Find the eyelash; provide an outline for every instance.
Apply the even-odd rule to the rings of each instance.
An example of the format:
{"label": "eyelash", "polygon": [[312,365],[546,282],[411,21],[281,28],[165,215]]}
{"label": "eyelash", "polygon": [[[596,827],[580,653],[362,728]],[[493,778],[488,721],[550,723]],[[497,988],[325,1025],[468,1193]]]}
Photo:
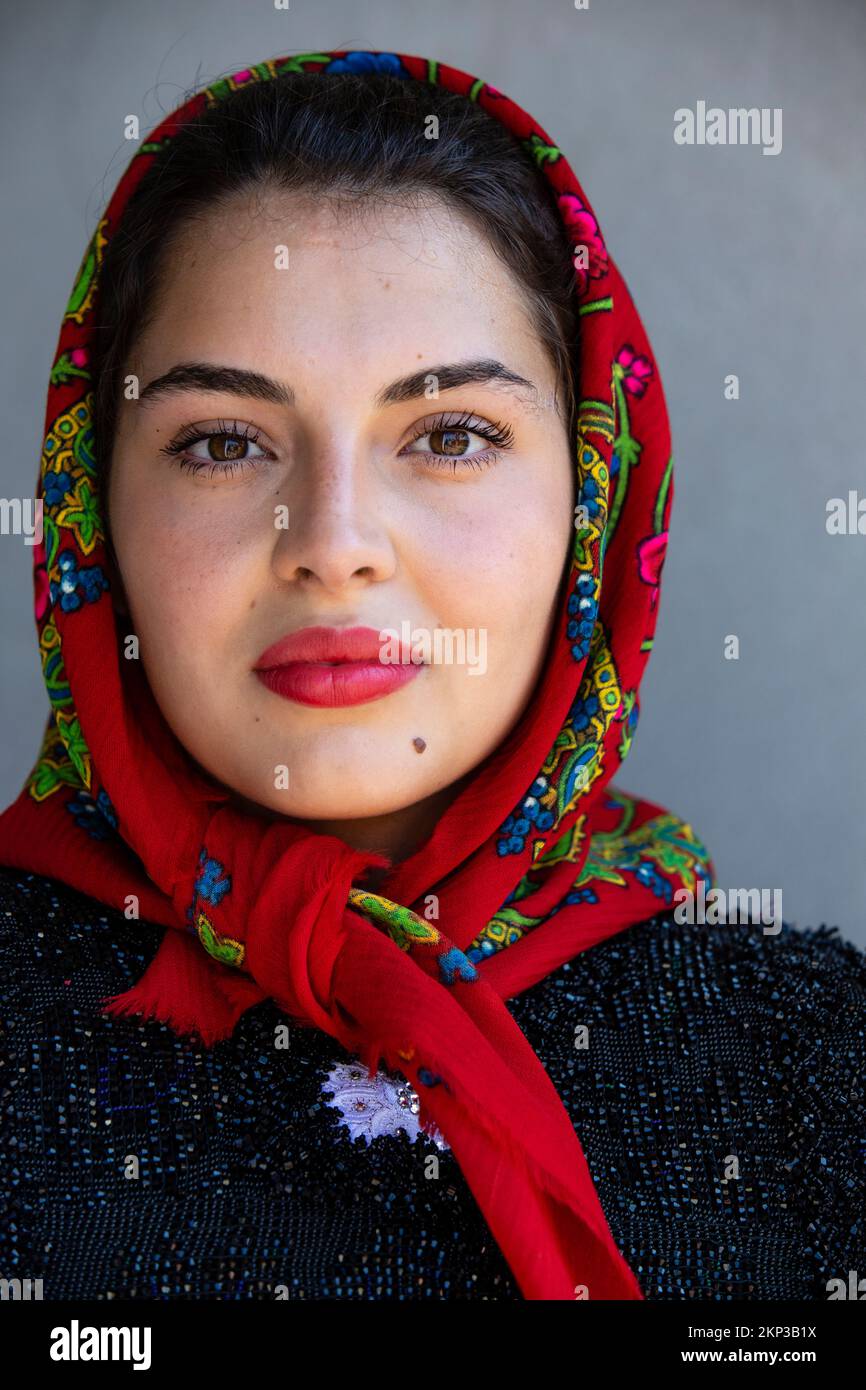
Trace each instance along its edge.
{"label": "eyelash", "polygon": [[464,413],[455,419],[446,412],[437,416],[435,420],[420,427],[404,449],[419,439],[437,431],[454,430],[465,430],[488,440],[494,447],[478,454],[464,457],[439,455],[429,453],[425,456],[436,467],[451,466],[452,473],[456,473],[458,465],[474,467],[488,467],[496,462],[499,451],[511,448],[513,441],[513,431],[509,425],[496,422],[480,421],[469,413]]}
{"label": "eyelash", "polygon": [[[413,456],[424,458],[436,468],[450,466],[452,473],[456,473],[458,466],[478,468],[491,466],[497,459],[499,451],[511,448],[513,441],[513,432],[510,425],[483,421],[465,412],[456,417],[446,412],[420,427],[408,442],[401,454],[419,439],[438,431],[465,430],[489,441],[493,447],[478,454],[462,457],[428,453]],[[159,452],[176,463],[178,467],[196,475],[209,468],[208,476],[213,477],[214,473],[232,474],[241,469],[257,466],[272,454],[267,453],[260,458],[250,458],[227,461],[210,460],[183,457],[184,451],[197,443],[222,435],[244,442],[259,443],[260,435],[254,427],[218,420],[216,429],[202,430],[194,426],[185,427],[171,443],[162,447]]]}
{"label": "eyelash", "polygon": [[[212,477],[214,473],[231,474],[240,469],[256,466],[264,460],[248,458],[222,462],[215,460],[182,457],[183,451],[197,443],[222,435],[244,442],[259,443],[260,436],[256,428],[218,419],[216,429],[202,430],[194,426],[185,427],[171,443],[161,448],[160,453],[177,463],[178,467],[196,475],[209,467],[208,477]],[[269,454],[264,457],[274,457]]]}

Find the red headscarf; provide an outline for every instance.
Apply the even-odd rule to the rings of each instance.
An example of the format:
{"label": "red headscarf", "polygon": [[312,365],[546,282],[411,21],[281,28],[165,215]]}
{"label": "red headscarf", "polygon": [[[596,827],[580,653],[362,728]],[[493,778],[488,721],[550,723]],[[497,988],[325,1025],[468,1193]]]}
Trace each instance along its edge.
{"label": "red headscarf", "polygon": [[[140,1013],[212,1043],[230,1035],[241,1013],[268,997],[299,1023],[320,1027],[373,1069],[380,1063],[403,1074],[420,1094],[422,1120],[443,1132],[526,1298],[640,1299],[640,1288],[612,1238],[575,1131],[553,1084],[504,1003],[586,948],[664,909],[677,887],[712,881],[712,865],[688,825],[653,804],[607,787],[631,745],[638,716],[638,687],[652,642],[672,491],[669,427],[662,388],[646,334],[586,197],[563,154],[532,118],[495,88],[454,68],[412,56],[338,52],[270,60],[201,91],[163,121],[131,160],[86,251],[66,312],[50,377],[38,496],[44,499],[44,543],[34,550],[37,628],[51,713],[40,757],[18,799],[0,818],[0,861],[61,880],[100,901],[170,928],[139,984],[107,1006],[110,1013]],[[552,186],[574,246],[582,341],[573,558],[538,693],[516,728],[445,812],[427,843],[400,865],[284,819],[270,821],[243,813],[228,791],[201,772],[168,730],[137,662],[122,658],[123,635],[115,622],[93,435],[91,352],[102,255],[130,195],[172,131],[236,88],[290,71],[328,72],[374,69],[444,86],[475,102],[512,132]],[[357,885],[371,865],[390,870],[375,894]],[[438,897],[438,918],[424,915],[430,893]]]}

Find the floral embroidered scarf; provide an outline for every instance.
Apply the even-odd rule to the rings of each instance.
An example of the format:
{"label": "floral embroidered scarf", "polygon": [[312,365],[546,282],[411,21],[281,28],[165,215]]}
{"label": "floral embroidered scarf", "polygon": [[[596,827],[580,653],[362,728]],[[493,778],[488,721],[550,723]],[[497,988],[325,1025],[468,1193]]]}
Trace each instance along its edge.
{"label": "floral embroidered scarf", "polygon": [[[613,1241],[577,1135],[553,1084],[504,1003],[580,952],[671,905],[675,890],[713,882],[712,863],[689,826],[660,807],[608,786],[632,744],[638,717],[638,688],[653,640],[672,493],[672,465],[666,403],[647,336],[585,194],[559,147],[529,115],[494,87],[453,67],[408,55],[335,52],[268,60],[200,91],[160,124],[133,156],[85,252],[65,314],[50,376],[38,493],[43,503],[43,543],[34,549],[36,620],[50,715],[39,758],[20,795],[0,819],[0,861],[53,877],[118,909],[136,899],[139,916],[168,927],[155,958],[136,987],[107,1003],[106,1013],[145,1015],[211,1044],[229,1036],[243,1011],[268,998],[298,1024],[323,1029],[374,1072],[380,1062],[404,1076],[421,1096],[421,1123],[444,1134],[525,1298],[641,1299],[640,1286]],[[241,86],[300,71],[322,74],[373,69],[457,91],[506,126],[551,185],[572,243],[581,331],[575,526],[570,569],[537,696],[511,735],[455,799],[421,849],[400,864],[285,820],[253,818],[191,762],[162,718],[137,662],[124,660],[113,607],[93,419],[92,351],[101,259],[131,193],[176,127]],[[373,893],[358,882],[370,868],[386,871]],[[438,917],[427,916],[428,894],[438,900]]]}

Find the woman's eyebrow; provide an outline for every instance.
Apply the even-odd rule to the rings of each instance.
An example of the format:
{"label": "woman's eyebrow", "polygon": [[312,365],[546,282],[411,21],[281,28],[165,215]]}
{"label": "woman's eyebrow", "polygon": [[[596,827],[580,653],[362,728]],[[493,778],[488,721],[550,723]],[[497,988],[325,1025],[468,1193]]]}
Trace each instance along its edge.
{"label": "woman's eyebrow", "polygon": [[471,359],[423,369],[394,381],[377,394],[375,404],[382,406],[403,402],[426,394],[431,378],[435,380],[437,389],[441,391],[469,384],[502,384],[510,388],[516,388],[521,394],[528,393],[536,400],[539,392],[533,383],[494,359]]}
{"label": "woman's eyebrow", "polygon": [[[139,404],[150,404],[167,395],[191,391],[208,391],[250,397],[285,406],[295,405],[295,394],[288,385],[256,372],[217,364],[188,362],[177,364],[142,389]],[[423,369],[393,381],[373,398],[378,406],[386,406],[426,395],[432,378],[439,392],[468,384],[501,384],[537,401],[538,389],[533,383],[494,359],[470,359]]]}
{"label": "woman's eyebrow", "polygon": [[168,395],[193,391],[206,391],[250,397],[288,406],[294,405],[294,393],[289,387],[271,378],[246,369],[206,363],[186,362],[176,364],[141,390],[138,403],[148,405]]}

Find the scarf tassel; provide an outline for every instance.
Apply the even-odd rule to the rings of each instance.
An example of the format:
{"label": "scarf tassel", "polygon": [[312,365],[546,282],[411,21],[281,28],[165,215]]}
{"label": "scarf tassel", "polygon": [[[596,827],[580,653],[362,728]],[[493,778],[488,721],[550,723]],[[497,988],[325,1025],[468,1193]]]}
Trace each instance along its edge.
{"label": "scarf tassel", "polygon": [[169,927],[151,963],[137,983],[124,992],[102,1000],[102,1013],[116,1017],[138,1015],[167,1025],[178,1033],[199,1037],[207,1048],[229,1037],[244,1011],[267,998],[264,991],[248,976],[230,972],[207,956],[196,942]]}

